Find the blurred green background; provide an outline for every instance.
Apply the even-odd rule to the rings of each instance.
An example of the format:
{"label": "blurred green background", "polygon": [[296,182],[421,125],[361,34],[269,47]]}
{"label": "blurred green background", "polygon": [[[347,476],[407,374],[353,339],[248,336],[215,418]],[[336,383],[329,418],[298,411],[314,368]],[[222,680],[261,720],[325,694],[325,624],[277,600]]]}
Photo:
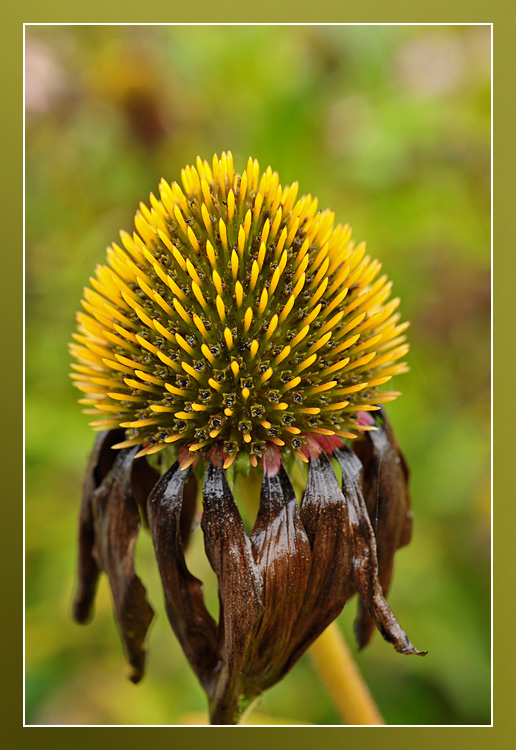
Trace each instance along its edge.
{"label": "blurred green background", "polygon": [[[379,637],[356,659],[388,724],[485,724],[490,722],[490,28],[486,26],[27,26],[26,32],[26,482],[26,691],[28,724],[178,724],[202,721],[205,699],[169,628],[148,535],[140,538],[137,565],[157,615],[151,630],[147,676],[138,687],[128,682],[106,583],[101,583],[94,622],[85,628],[74,624],[69,610],[75,570],[76,526],[81,483],[93,437],[70,384],[67,347],[84,284],[121,228],[130,230],[138,202],[156,189],[160,178],[177,179],[183,165],[230,148],[239,171],[250,154],[279,172],[282,185],[299,179],[301,192],[319,195],[321,209],[330,206],[383,263],[411,325],[410,372],[395,383],[405,394],[387,410],[411,466],[415,529],[412,544],[398,553],[390,604],[415,644],[431,653],[424,659],[401,657]],[[287,677],[264,696],[255,720],[282,723],[339,724],[338,718],[306,655]],[[198,530],[191,563],[196,573],[210,580]],[[354,649],[352,625],[356,604],[350,601],[339,620]]]}

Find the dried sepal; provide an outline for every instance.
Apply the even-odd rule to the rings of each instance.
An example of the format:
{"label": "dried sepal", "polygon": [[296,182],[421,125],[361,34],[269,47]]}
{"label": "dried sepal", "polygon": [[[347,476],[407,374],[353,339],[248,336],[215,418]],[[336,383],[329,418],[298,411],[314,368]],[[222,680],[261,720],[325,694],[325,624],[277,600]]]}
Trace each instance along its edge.
{"label": "dried sepal", "polygon": [[147,505],[147,501],[150,494],[160,477],[159,473],[149,464],[145,457],[133,460],[132,473],[132,491],[140,512],[141,517],[144,525],[148,528]]}
{"label": "dried sepal", "polygon": [[203,492],[204,511],[202,521],[206,554],[218,579],[220,604],[219,647],[222,662],[214,693],[210,697],[210,712],[212,723],[233,723],[239,711],[238,704],[240,697],[246,693],[242,683],[255,626],[263,611],[263,581],[253,559],[251,544],[227,481],[224,470],[209,464],[206,471]]}
{"label": "dried sepal", "polygon": [[93,494],[110,470],[116,457],[116,453],[110,448],[124,435],[122,430],[100,432],[96,438],[95,443],[90,455],[83,485],[79,523],[78,585],[73,604],[73,613],[76,620],[82,624],[88,622],[91,616],[100,570],[93,552],[95,541],[95,530],[92,503]]}
{"label": "dried sepal", "polygon": [[[357,591],[363,604],[376,624],[384,639],[392,644],[399,653],[424,655],[412,645],[405,631],[401,628],[384,597],[378,576],[378,566],[375,535],[372,528],[364,499],[356,478],[360,474],[359,459],[346,447],[333,452],[342,471],[342,491],[347,503],[349,525],[348,530],[352,559],[351,580]],[[360,641],[360,627],[357,634],[360,646],[365,645]]]}
{"label": "dried sepal", "polygon": [[317,460],[311,461],[306,488],[301,503],[300,516],[310,544],[311,552],[311,565],[310,576],[302,609],[293,637],[293,648],[290,660],[290,666],[294,664],[304,651],[340,613],[347,599],[353,592],[349,579],[351,564],[350,550],[346,534],[348,525],[346,506],[332,467],[326,455],[322,453]]}
{"label": "dried sepal", "polygon": [[134,458],[138,451],[137,447],[122,450],[117,454],[112,468],[92,494],[91,503],[94,527],[94,539],[93,552],[98,568],[106,573],[112,593],[116,617],[132,671],[130,675],[131,681],[138,682],[143,675],[145,658],[144,640],[154,613],[146,597],[146,590],[135,572],[134,563],[134,550],[140,527],[140,516],[137,503],[132,492],[131,477]]}
{"label": "dried sepal", "polygon": [[264,612],[253,639],[247,678],[264,689],[276,683],[285,673],[291,650],[292,635],[298,621],[306,594],[311,567],[311,554],[309,541],[300,519],[297,500],[291,483],[282,465],[275,476],[264,474],[259,509],[251,536],[253,555],[263,580],[263,594]]}
{"label": "dried sepal", "polygon": [[[188,571],[185,559],[183,537],[185,524],[184,515],[184,495],[191,469],[181,470],[177,461],[163,476],[154,488],[148,500],[148,519],[165,596],[166,609],[170,623],[186,655],[204,687],[208,690],[211,688],[213,674],[218,662],[217,647],[217,628],[204,603],[202,583]],[[187,508],[186,514],[190,515],[191,509]]]}
{"label": "dried sepal", "polygon": [[[377,429],[367,432],[364,440],[357,441],[354,448],[364,467],[363,478],[363,494],[375,536],[377,548],[379,580],[383,593],[387,594],[392,576],[395,551],[410,542],[412,528],[412,516],[408,486],[409,469],[397,442],[384,410],[381,411],[381,422],[376,420]],[[367,610],[360,606],[356,626],[357,637],[362,646],[368,643],[375,629]]]}
{"label": "dried sepal", "polygon": [[[76,615],[87,618],[99,573],[105,570],[112,590],[117,619],[133,670],[132,680],[138,681],[143,673],[145,635],[153,615],[143,587],[134,570],[134,550],[141,517],[148,520],[164,590],[168,617],[185,653],[208,695],[212,724],[235,724],[245,706],[265,689],[278,682],[337,615],[356,590],[381,633],[399,652],[418,654],[386,603],[380,583],[375,537],[361,488],[364,483],[370,504],[373,491],[388,493],[401,488],[395,507],[406,509],[397,515],[398,547],[406,526],[407,510],[406,472],[393,439],[370,440],[370,454],[364,471],[359,457],[346,447],[333,451],[342,471],[342,489],[325,450],[311,458],[308,479],[299,511],[293,487],[282,463],[272,472],[264,472],[259,510],[252,533],[248,536],[223,468],[209,462],[204,477],[202,526],[207,557],[218,579],[220,614],[217,625],[204,604],[202,583],[189,572],[184,557],[196,510],[197,483],[191,467],[182,470],[179,459],[155,484],[156,472],[139,457],[140,445],[121,448],[113,464],[111,446],[120,436],[115,432],[100,436],[91,457],[84,488],[81,527],[80,583],[75,605]],[[367,480],[370,473],[380,461],[392,461],[376,486]],[[359,639],[365,622],[364,609],[359,620]],[[385,512],[383,524],[393,519]]]}
{"label": "dried sepal", "polygon": [[180,526],[181,538],[184,551],[188,546],[196,517],[197,507],[198,482],[194,472],[190,471],[183,489],[183,500],[180,521]]}

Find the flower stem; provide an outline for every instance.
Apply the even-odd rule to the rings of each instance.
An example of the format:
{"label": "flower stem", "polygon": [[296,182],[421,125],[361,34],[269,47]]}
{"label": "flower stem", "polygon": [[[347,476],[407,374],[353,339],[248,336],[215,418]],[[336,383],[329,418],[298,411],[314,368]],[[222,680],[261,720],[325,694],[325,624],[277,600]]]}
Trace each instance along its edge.
{"label": "flower stem", "polygon": [[312,661],[338,712],[344,722],[351,725],[384,725],[383,720],[367,686],[354,660],[337,623],[333,622],[312,645],[309,651]]}

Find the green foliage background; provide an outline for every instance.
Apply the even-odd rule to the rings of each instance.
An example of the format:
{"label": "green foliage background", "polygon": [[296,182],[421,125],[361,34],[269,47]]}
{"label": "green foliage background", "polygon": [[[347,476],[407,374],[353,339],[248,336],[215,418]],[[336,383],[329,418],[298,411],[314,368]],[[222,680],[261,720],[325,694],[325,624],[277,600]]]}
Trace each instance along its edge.
{"label": "green foliage background", "polygon": [[[72,623],[69,606],[74,583],[76,522],[82,477],[93,437],[69,381],[67,348],[84,284],[121,228],[130,229],[138,202],[156,189],[160,178],[177,179],[182,165],[231,148],[238,170],[250,154],[279,172],[282,185],[299,179],[301,192],[319,195],[321,209],[329,205],[382,262],[402,300],[402,312],[411,322],[411,372],[394,383],[405,393],[388,411],[411,466],[415,529],[411,546],[399,552],[390,603],[415,645],[430,651],[426,659],[402,658],[379,638],[356,658],[388,724],[485,724],[490,722],[490,28],[485,26],[28,26],[26,34],[26,571],[27,724],[186,724],[203,721],[204,697],[168,626],[148,537],[140,537],[137,566],[157,614],[151,633],[147,676],[138,687],[128,682],[105,581],[101,583],[94,622],[85,628]],[[339,724],[339,720],[306,655],[285,679],[267,693],[255,715],[257,722]],[[191,564],[196,574],[212,583],[198,531]],[[351,643],[355,602],[350,602],[338,620]]]}

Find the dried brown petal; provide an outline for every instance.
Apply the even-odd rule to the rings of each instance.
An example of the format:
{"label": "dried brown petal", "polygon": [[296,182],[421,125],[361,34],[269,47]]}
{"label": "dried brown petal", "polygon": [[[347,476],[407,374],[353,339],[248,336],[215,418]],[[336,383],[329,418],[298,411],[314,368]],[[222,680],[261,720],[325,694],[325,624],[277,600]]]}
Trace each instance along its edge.
{"label": "dried brown petal", "polygon": [[[378,429],[367,433],[366,439],[356,444],[355,449],[364,466],[364,497],[376,539],[378,560],[379,579],[384,595],[387,595],[392,575],[395,551],[410,541],[412,526],[412,517],[408,487],[408,467],[384,412],[382,412],[384,427],[377,422]],[[359,642],[363,645],[368,643],[374,631],[374,625],[367,611],[360,605],[356,626]]]}
{"label": "dried brown petal", "polygon": [[264,583],[263,601],[265,610],[253,641],[247,673],[248,678],[263,689],[274,684],[283,676],[291,648],[291,635],[298,619],[305,596],[311,567],[311,554],[309,542],[299,516],[297,500],[292,485],[282,465],[275,477],[264,474],[258,515],[251,536],[253,554]]}
{"label": "dried brown petal", "polygon": [[[384,598],[378,578],[378,565],[375,539],[362,493],[355,477],[360,475],[359,460],[348,448],[345,447],[334,452],[342,471],[343,493],[348,508],[349,532],[352,554],[352,565],[351,580],[385,640],[393,644],[395,649],[401,653],[410,654],[422,654],[410,642],[405,632],[400,626]],[[359,644],[363,645],[358,632]]]}
{"label": "dried brown petal", "polygon": [[173,629],[186,655],[206,690],[211,688],[212,677],[218,661],[217,650],[217,633],[216,624],[208,612],[204,603],[202,583],[190,573],[186,565],[182,537],[183,497],[191,469],[181,470],[177,461],[163,476],[155,487],[148,500],[148,518],[164,591],[167,613]]}
{"label": "dried brown petal", "polygon": [[140,511],[141,517],[145,526],[148,527],[147,508],[147,500],[153,488],[160,477],[159,473],[150,465],[145,457],[133,460],[132,473],[132,492]]}
{"label": "dried brown petal", "polygon": [[253,558],[251,544],[227,481],[224,470],[216,467],[209,463],[206,471],[203,492],[204,511],[202,521],[206,553],[218,579],[220,604],[219,645],[222,663],[214,693],[210,698],[210,712],[212,724],[234,723],[239,710],[239,700],[249,692],[243,685],[243,673],[257,622],[263,611],[263,580]]}
{"label": "dried brown petal", "polygon": [[310,462],[308,479],[301,506],[300,517],[307,534],[311,549],[311,570],[305,599],[293,638],[293,652],[288,665],[293,665],[305,650],[340,613],[346,601],[353,592],[350,577],[352,563],[347,506],[337,481],[333,468],[325,453],[316,460]]}
{"label": "dried brown petal", "polygon": [[191,471],[184,486],[183,495],[183,501],[180,520],[180,526],[181,538],[184,550],[187,549],[193,527],[194,520],[196,515],[197,505],[198,484],[196,475]]}
{"label": "dried brown petal", "polygon": [[139,510],[131,490],[131,474],[134,457],[139,450],[139,446],[119,451],[111,470],[93,494],[92,503],[94,519],[95,541],[93,551],[98,567],[106,572],[112,592],[116,615],[130,663],[133,668],[130,678],[133,682],[138,682],[143,675],[145,657],[144,640],[154,613],[147,600],[145,589],[135,573],[134,564],[134,550],[140,526]]}
{"label": "dried brown petal", "polygon": [[91,616],[100,570],[93,554],[95,535],[92,501],[93,494],[111,469],[117,454],[110,447],[123,438],[123,430],[116,431],[105,431],[98,434],[92,451],[90,455],[83,486],[79,525],[78,587],[74,598],[73,611],[75,619],[81,624],[88,622]]}

